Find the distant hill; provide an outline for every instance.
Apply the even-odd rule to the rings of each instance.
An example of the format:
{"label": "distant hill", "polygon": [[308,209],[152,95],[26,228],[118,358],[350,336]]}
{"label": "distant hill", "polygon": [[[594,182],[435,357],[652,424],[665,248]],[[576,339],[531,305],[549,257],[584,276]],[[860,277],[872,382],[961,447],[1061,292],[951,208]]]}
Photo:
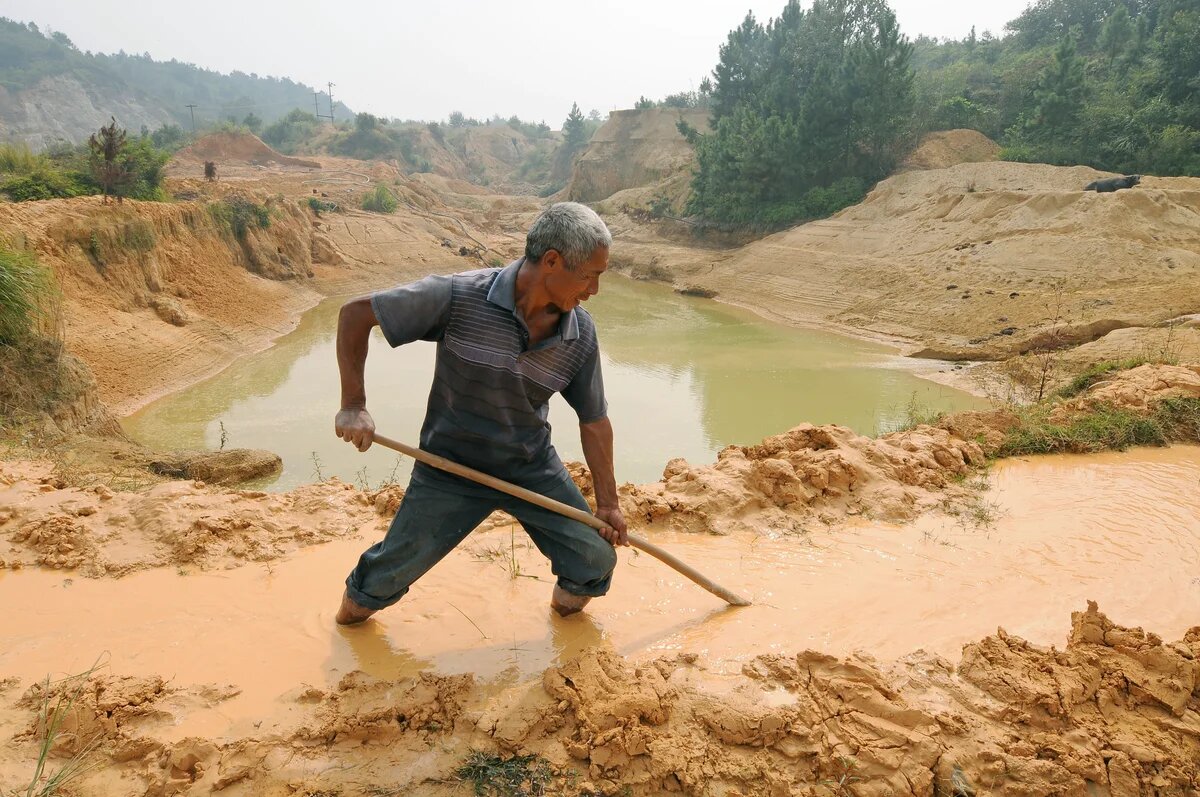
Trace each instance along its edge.
{"label": "distant hill", "polygon": [[[252,114],[267,125],[296,108],[313,110],[315,88],[285,78],[265,77],[235,71],[227,75],[176,61],[156,61],[148,55],[82,53],[61,31],[46,35],[32,23],[26,24],[0,17],[0,140],[21,140],[40,150],[58,140],[80,142],[114,116],[122,126],[132,131],[174,123],[190,130],[191,120],[188,104],[194,104],[196,127],[210,127],[231,117],[240,122]],[[342,120],[352,116],[352,110],[338,102],[333,113]],[[327,99],[322,92],[322,113],[327,109]]]}

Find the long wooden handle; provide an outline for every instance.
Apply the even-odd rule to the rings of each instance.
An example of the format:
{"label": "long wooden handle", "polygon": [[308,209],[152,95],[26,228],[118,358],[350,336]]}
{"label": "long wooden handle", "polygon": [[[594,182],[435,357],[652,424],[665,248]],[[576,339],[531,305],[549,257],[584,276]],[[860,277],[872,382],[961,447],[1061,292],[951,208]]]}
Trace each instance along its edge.
{"label": "long wooden handle", "polygon": [[[428,465],[463,477],[563,515],[597,529],[607,528],[606,524],[591,514],[555,500],[439,456],[380,435],[376,433],[373,438],[375,443],[409,456]],[[665,550],[633,534],[629,534],[628,538],[631,545],[661,561],[705,589],[734,606],[748,606],[752,603],[721,586]]]}

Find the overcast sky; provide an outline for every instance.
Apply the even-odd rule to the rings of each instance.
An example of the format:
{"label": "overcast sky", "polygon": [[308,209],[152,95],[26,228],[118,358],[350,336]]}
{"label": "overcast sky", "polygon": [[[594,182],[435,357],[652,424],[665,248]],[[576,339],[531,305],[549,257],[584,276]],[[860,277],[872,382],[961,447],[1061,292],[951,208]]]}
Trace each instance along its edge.
{"label": "overcast sky", "polygon": [[[631,107],[641,94],[657,99],[671,93],[694,88],[716,63],[719,45],[750,9],[762,21],[779,13],[785,0],[607,0],[601,4],[559,0],[393,0],[293,0],[289,2],[249,0],[123,0],[119,4],[89,0],[0,0],[0,15],[66,33],[82,51],[149,53],[158,60],[178,59],[212,69],[278,76],[321,87],[332,80],[334,96],[356,110],[397,118],[443,119],[454,109],[479,118],[514,114],[558,128],[575,100],[585,112]],[[905,34],[961,38],[974,26],[997,33],[1026,7],[1028,0],[993,0],[983,3],[954,0],[890,0]]]}

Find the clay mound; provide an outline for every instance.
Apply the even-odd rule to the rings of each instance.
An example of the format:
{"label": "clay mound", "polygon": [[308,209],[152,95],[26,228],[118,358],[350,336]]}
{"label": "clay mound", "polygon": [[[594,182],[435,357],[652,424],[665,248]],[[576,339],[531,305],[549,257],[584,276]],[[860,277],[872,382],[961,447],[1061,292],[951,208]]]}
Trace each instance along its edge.
{"label": "clay mound", "polygon": [[708,111],[665,108],[614,111],[595,134],[588,146],[576,161],[565,196],[574,201],[593,202],[605,199],[622,190],[651,185],[689,171],[695,161],[694,151],[677,129],[677,122],[684,121],[702,132],[708,131]]}
{"label": "clay mound", "polygon": [[[87,794],[208,794],[236,785],[237,794],[293,794],[300,783],[305,794],[363,794],[363,770],[392,794],[454,795],[464,792],[457,770],[474,750],[500,756],[537,756],[544,768],[540,777],[564,788],[545,793],[770,797],[835,793],[851,795],[1082,795],[1191,794],[1200,776],[1200,627],[1171,643],[1145,630],[1117,625],[1092,604],[1074,615],[1064,648],[1040,648],[1004,631],[964,647],[960,664],[919,652],[892,663],[862,653],[840,658],[810,650],[757,656],[736,675],[714,681],[696,654],[683,653],[635,664],[606,646],[594,647],[544,672],[540,682],[496,693],[470,676],[427,673],[390,682],[353,671],[329,691],[296,683],[283,696],[285,708],[235,735],[179,738],[172,728],[237,694],[236,686],[177,686],[157,677],[103,675],[88,684],[52,754],[56,764],[76,751],[72,739],[96,739],[98,765],[79,784]],[[5,771],[26,772],[38,755],[35,717],[44,691],[35,685],[8,712],[8,727],[17,731],[0,759]],[[120,764],[120,782],[107,777]]]}
{"label": "clay mound", "polygon": [[864,437],[845,427],[801,425],[782,435],[770,436],[755,446],[730,446],[721,451],[713,466],[692,466],[680,458],[667,463],[662,482],[639,486],[625,485],[622,489],[622,509],[632,525],[664,525],[675,530],[725,534],[744,528],[785,532],[802,531],[806,522],[871,512],[884,519],[911,519],[955,488],[953,483],[984,462],[984,453],[977,443],[957,438],[945,430],[927,426],[874,439]]}
{"label": "clay mound", "polygon": [[253,134],[223,131],[204,136],[195,143],[176,154],[175,158],[199,161],[213,161],[220,165],[240,162],[258,166],[275,165],[318,169],[322,167],[318,162],[283,155],[277,152]]}
{"label": "clay mound", "polygon": [[932,132],[923,137],[917,148],[908,156],[898,169],[897,173],[911,171],[948,168],[962,163],[985,162],[998,160],[1001,149],[1000,145],[981,133],[971,129],[957,129],[953,130]]}

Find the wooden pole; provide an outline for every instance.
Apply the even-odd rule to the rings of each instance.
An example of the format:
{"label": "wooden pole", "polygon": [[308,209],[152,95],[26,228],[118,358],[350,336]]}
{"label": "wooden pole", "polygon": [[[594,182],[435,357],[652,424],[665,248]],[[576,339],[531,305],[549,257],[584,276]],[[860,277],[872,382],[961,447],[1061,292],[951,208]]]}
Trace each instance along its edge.
{"label": "wooden pole", "polygon": [[[596,529],[607,528],[606,524],[591,514],[555,500],[439,456],[380,435],[375,434],[373,439],[375,443],[409,456],[428,465],[468,479],[558,513]],[[751,602],[721,586],[665,550],[633,534],[628,534],[630,545],[661,561],[708,591],[735,606],[749,606]]]}

